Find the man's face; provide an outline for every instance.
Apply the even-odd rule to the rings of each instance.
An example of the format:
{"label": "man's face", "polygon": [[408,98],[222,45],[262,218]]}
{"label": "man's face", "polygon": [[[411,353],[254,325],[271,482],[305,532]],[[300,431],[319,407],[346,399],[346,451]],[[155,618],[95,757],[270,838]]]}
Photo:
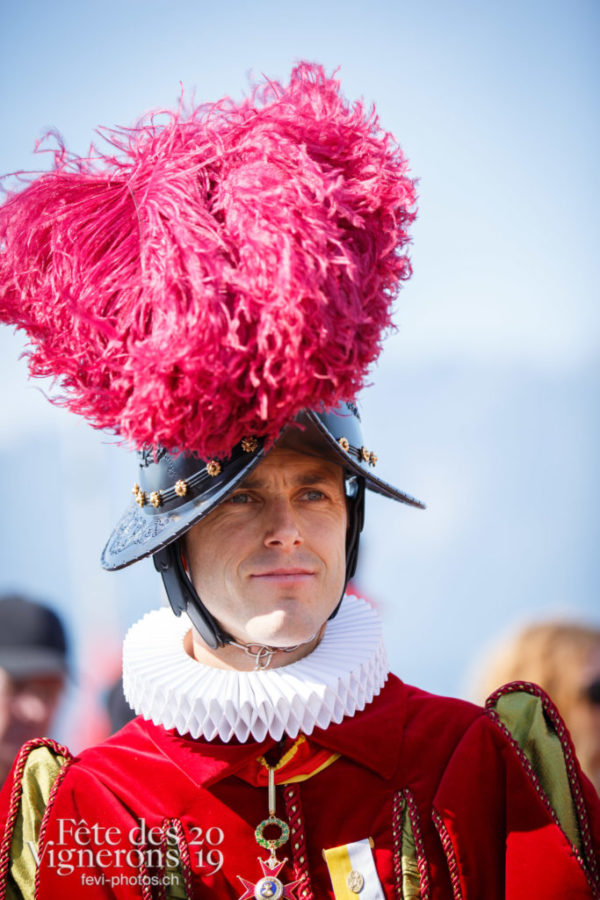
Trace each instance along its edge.
{"label": "man's face", "polygon": [[342,470],[335,463],[286,448],[275,447],[228,499],[186,534],[186,551],[191,577],[199,596],[224,629],[238,641],[276,646],[290,646],[310,640],[326,621],[340,599],[345,579],[345,548],[347,516]]}
{"label": "man's face", "polygon": [[33,738],[47,736],[64,687],[64,677],[56,674],[41,674],[19,679],[12,679],[5,669],[0,668],[0,784],[5,780],[16,755],[23,743]]}

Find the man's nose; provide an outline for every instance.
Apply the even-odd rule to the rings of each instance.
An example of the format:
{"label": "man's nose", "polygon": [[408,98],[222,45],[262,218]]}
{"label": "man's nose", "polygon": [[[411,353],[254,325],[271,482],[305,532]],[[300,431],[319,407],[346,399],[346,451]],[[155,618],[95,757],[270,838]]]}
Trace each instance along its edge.
{"label": "man's nose", "polygon": [[301,544],[303,540],[292,504],[284,499],[278,499],[267,505],[266,512],[267,524],[265,538],[265,545],[271,547],[278,547],[284,549],[290,549]]}

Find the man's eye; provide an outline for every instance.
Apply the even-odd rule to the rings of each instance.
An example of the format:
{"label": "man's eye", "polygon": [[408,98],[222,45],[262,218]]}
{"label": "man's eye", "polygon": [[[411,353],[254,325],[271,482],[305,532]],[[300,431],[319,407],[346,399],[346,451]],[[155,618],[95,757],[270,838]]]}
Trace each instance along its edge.
{"label": "man's eye", "polygon": [[312,489],[305,492],[303,496],[305,500],[312,501],[317,501],[325,498],[325,494],[320,490],[316,489]]}
{"label": "man's eye", "polygon": [[251,502],[251,498],[250,494],[246,493],[238,493],[233,495],[229,498],[231,503],[242,505]]}

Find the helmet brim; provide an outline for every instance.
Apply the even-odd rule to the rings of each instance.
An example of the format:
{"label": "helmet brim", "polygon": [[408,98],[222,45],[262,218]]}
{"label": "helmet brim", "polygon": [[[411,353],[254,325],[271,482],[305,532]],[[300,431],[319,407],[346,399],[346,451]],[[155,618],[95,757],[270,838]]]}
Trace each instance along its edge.
{"label": "helmet brim", "polygon": [[400,490],[373,473],[378,460],[374,452],[367,449],[362,443],[362,435],[356,408],[344,403],[334,411],[320,412],[313,410],[306,410],[297,418],[301,426],[305,421],[313,424],[322,442],[322,446],[328,448],[334,459],[346,469],[363,477],[369,490],[403,503],[422,509],[427,508],[423,502]]}

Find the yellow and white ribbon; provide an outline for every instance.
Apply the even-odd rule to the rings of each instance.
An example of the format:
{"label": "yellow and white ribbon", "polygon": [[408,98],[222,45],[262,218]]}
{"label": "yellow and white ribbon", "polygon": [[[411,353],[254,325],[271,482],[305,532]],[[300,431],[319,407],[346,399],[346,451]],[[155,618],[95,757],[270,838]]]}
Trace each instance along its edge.
{"label": "yellow and white ribbon", "polygon": [[336,900],[385,900],[385,896],[377,873],[372,852],[373,843],[370,837],[356,842],[328,849],[323,849],[323,855],[327,864]]}

